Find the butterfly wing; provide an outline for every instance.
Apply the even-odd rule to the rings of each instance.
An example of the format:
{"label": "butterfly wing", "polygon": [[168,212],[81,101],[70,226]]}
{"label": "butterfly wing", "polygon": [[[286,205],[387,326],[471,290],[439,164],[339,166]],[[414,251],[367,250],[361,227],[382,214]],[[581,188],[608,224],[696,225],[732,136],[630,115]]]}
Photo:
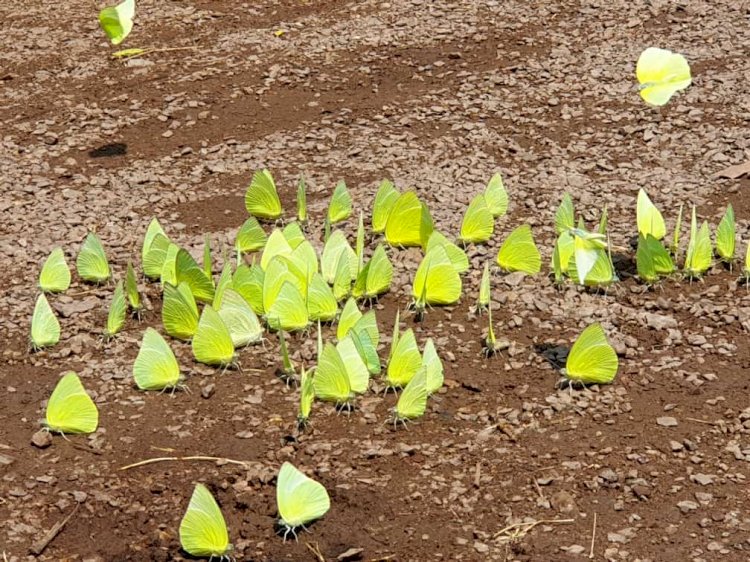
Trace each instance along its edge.
{"label": "butterfly wing", "polygon": [[96,406],[85,390],[77,374],[73,372],[69,372],[60,379],[48,401],[46,412],[46,425],[50,430],[65,433],[91,433],[95,431],[98,425],[98,411]]}
{"label": "butterfly wing", "polygon": [[255,172],[245,195],[245,206],[249,214],[261,219],[272,220],[276,220],[281,216],[282,210],[281,205],[276,186],[270,171],[265,169],[260,171]]}
{"label": "butterfly wing", "polygon": [[289,462],[285,462],[281,468],[277,480],[277,505],[282,524],[289,528],[299,527],[317,519],[326,514],[330,508],[330,499],[324,486],[318,482],[306,476]]}
{"label": "butterfly wing", "polygon": [[155,329],[148,327],[145,332],[139,351],[133,366],[133,377],[138,388],[142,390],[160,390],[176,386],[180,379],[180,369],[172,349],[160,334]]}
{"label": "butterfly wing", "polygon": [[362,314],[359,309],[357,303],[353,298],[349,298],[345,304],[339,319],[339,323],[337,329],[337,339],[341,341],[362,316]]}
{"label": "butterfly wing", "polygon": [[417,346],[415,337],[412,329],[410,328],[400,335],[396,346],[391,356],[387,369],[386,379],[389,385],[393,387],[403,387],[408,383],[420,368],[422,363],[422,357]]}
{"label": "butterfly wing", "polygon": [[59,341],[61,333],[60,325],[47,299],[44,294],[40,294],[36,301],[31,324],[31,338],[33,349],[39,349],[56,345]]}
{"label": "butterfly wing", "polygon": [[104,249],[100,240],[97,235],[93,233],[89,233],[86,238],[77,257],[76,265],[79,276],[85,281],[96,283],[101,283],[110,278],[110,269]]}
{"label": "butterfly wing", "polygon": [[659,241],[666,235],[666,228],[663,217],[661,213],[652,202],[644,190],[640,188],[637,199],[637,223],[639,232],[644,235],[650,234]]}
{"label": "butterfly wing", "polygon": [[504,185],[502,177],[500,173],[496,173],[492,177],[485,188],[484,195],[488,209],[495,218],[504,216],[507,212],[509,200],[507,192]]}
{"label": "butterfly wing", "polygon": [[198,265],[194,258],[185,249],[180,249],[177,253],[175,261],[176,282],[178,285],[184,281],[188,284],[195,299],[207,303],[212,303],[215,292],[213,281]]}
{"label": "butterfly wing", "polygon": [[329,207],[327,216],[329,224],[334,224],[345,220],[351,215],[352,207],[352,198],[343,180],[338,182],[334,190]]}
{"label": "butterfly wing", "polygon": [[432,338],[428,338],[425,344],[422,357],[422,368],[425,372],[425,381],[427,393],[432,394],[442,387],[444,380],[444,370],[442,362],[438,355]]}
{"label": "butterfly wing", "polygon": [[351,391],[357,393],[365,393],[369,385],[369,369],[360,355],[356,345],[351,335],[347,335],[344,339],[338,342],[336,349],[346,369],[349,380]]}
{"label": "butterfly wing", "polygon": [[313,321],[319,320],[325,322],[332,321],[338,312],[338,304],[333,292],[320,273],[316,273],[313,277],[308,290],[307,300],[307,304],[309,319]]}
{"label": "butterfly wing", "polygon": [[206,305],[203,310],[194,336],[192,340],[192,349],[195,359],[199,362],[209,365],[225,366],[230,364],[235,360],[234,345],[229,330],[218,313],[210,305]]}
{"label": "butterfly wing", "polygon": [[315,396],[312,373],[303,369],[302,371],[300,383],[300,397],[298,421],[304,422],[309,418]]}
{"label": "butterfly wing", "polygon": [[575,227],[574,208],[571,196],[566,192],[563,196],[555,215],[555,227],[558,235],[568,232],[568,230]]}
{"label": "butterfly wing", "polygon": [[373,205],[372,220],[372,231],[377,234],[385,231],[388,218],[392,210],[400,196],[400,194],[389,180],[383,180],[380,185],[376,194]]}
{"label": "butterfly wing", "polygon": [[305,329],[309,324],[309,319],[306,302],[295,285],[288,281],[285,281],[277,297],[268,311],[266,318],[269,326],[276,330],[283,330],[289,332],[301,330]]}
{"label": "butterfly wing", "polygon": [[232,283],[233,289],[239,293],[251,307],[256,314],[261,316],[265,314],[265,309],[263,305],[263,290],[265,278],[264,270],[258,265],[248,266],[243,264],[238,267],[233,276]]}
{"label": "butterfly wing", "polygon": [[459,239],[464,242],[479,243],[485,242],[489,240],[494,230],[494,218],[486,202],[484,195],[480,194],[473,198],[468,207],[464,215],[460,231]]}
{"label": "butterfly wing", "polygon": [[730,262],[734,259],[735,249],[735,218],[733,209],[731,203],[728,207],[717,228],[716,235],[716,251],[718,256],[725,261]]}
{"label": "butterfly wing", "polygon": [[428,393],[426,382],[426,370],[421,367],[408,383],[399,397],[396,407],[396,416],[398,420],[403,420],[414,419],[423,415],[426,409]]}
{"label": "butterfly wing", "polygon": [[264,247],[267,240],[267,236],[257,219],[251,215],[243,224],[238,231],[236,237],[235,246],[238,253],[246,253],[258,251]]}
{"label": "butterfly wing", "polygon": [[265,271],[273,258],[280,255],[288,258],[292,255],[293,249],[284,235],[283,231],[279,229],[275,229],[269,236],[261,257],[260,264],[261,268]]}
{"label": "butterfly wing", "polygon": [[234,348],[243,347],[261,341],[262,337],[263,331],[258,318],[246,301],[237,292],[232,289],[228,289],[224,292],[221,307],[218,311],[220,316],[229,330]]}
{"label": "butterfly wing", "polygon": [[430,236],[427,243],[426,252],[429,253],[431,249],[438,245],[442,246],[454,267],[459,274],[465,273],[469,268],[469,262],[468,257],[464,251],[456,245],[449,241],[443,234],[435,229]]}
{"label": "butterfly wing", "polygon": [[643,51],[638,60],[636,68],[636,76],[640,85],[640,94],[643,100],[654,106],[664,106],[676,92],[687,88],[692,82],[690,67],[685,57],[667,50],[651,47]]}
{"label": "butterfly wing", "polygon": [[71,276],[70,271],[66,262],[62,248],[56,247],[49,255],[45,261],[40,274],[38,284],[40,289],[45,292],[50,293],[63,292],[69,288],[71,280]]}
{"label": "butterfly wing", "polygon": [[432,220],[427,209],[414,192],[407,192],[400,195],[388,217],[385,232],[385,238],[389,245],[399,247],[420,246],[425,245],[433,229]]}
{"label": "butterfly wing", "polygon": [[601,324],[595,323],[587,327],[580,335],[569,352],[566,364],[566,375],[569,379],[587,384],[607,384],[613,380],[618,370],[618,358],[613,348],[608,342]]}
{"label": "butterfly wing", "polygon": [[99,14],[99,21],[101,27],[113,45],[119,45],[129,35],[133,27],[133,19],[135,15],[135,0],[125,0],[117,6],[104,8]]}
{"label": "butterfly wing", "polygon": [[299,222],[303,223],[307,222],[307,212],[306,189],[306,185],[303,177],[301,176],[298,183],[297,198],[297,217]]}
{"label": "butterfly wing", "polygon": [[[168,238],[165,233],[157,218],[155,216],[150,222],[145,234],[141,250],[141,259],[143,264],[146,260],[147,256],[151,249],[153,244],[158,236],[160,236],[168,242]],[[166,249],[166,245],[164,245],[164,249]],[[159,266],[159,271],[162,269]]]}
{"label": "butterfly wing", "polygon": [[166,333],[175,338],[183,340],[189,340],[194,336],[197,330],[199,319],[198,309],[191,291],[187,283],[181,283],[177,288],[169,284],[164,285],[162,312],[162,320]]}
{"label": "butterfly wing", "polygon": [[532,275],[538,273],[541,268],[541,256],[534,242],[530,226],[525,224],[513,230],[503,243],[499,251],[497,258],[498,265],[505,271],[509,272],[520,271]]}
{"label": "butterfly wing", "polygon": [[[157,279],[161,278],[169,248],[173,245],[163,234],[157,233],[150,244],[148,249],[142,260],[143,271],[146,276],[151,279]],[[173,261],[176,256],[176,251],[172,258]]]}
{"label": "butterfly wing", "polygon": [[337,349],[330,343],[326,343],[322,353],[319,358],[317,367],[313,381],[316,396],[322,400],[340,403],[345,403],[350,400],[352,392],[349,378],[345,366]]}
{"label": "butterfly wing", "polygon": [[121,331],[125,322],[127,311],[127,304],[125,296],[123,283],[122,280],[117,283],[110,306],[105,332],[105,336],[111,338]]}
{"label": "butterfly wing", "polygon": [[390,288],[393,276],[393,266],[382,244],[379,244],[373,254],[364,273],[364,290],[362,294],[363,298],[372,298],[387,292]]}
{"label": "butterfly wing", "polygon": [[375,375],[381,373],[381,367],[377,349],[366,329],[359,329],[355,326],[348,335],[353,341],[361,358],[364,362],[370,374]]}
{"label": "butterfly wing", "polygon": [[196,484],[194,491],[187,509],[180,524],[179,530],[180,540],[183,549],[192,556],[203,557],[224,556],[231,549],[225,520],[216,501],[208,489],[202,484]]}

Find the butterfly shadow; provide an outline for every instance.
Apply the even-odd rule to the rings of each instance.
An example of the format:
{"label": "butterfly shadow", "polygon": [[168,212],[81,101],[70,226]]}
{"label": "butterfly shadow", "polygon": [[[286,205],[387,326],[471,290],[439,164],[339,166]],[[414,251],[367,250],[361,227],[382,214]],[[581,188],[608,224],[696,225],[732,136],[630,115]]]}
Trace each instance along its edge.
{"label": "butterfly shadow", "polygon": [[535,352],[551,365],[556,371],[560,372],[565,367],[565,363],[569,354],[571,347],[567,346],[548,343],[541,343],[534,346]]}
{"label": "butterfly shadow", "polygon": [[109,143],[93,149],[88,152],[88,156],[91,158],[102,158],[122,156],[126,155],[128,151],[128,146],[124,143]]}

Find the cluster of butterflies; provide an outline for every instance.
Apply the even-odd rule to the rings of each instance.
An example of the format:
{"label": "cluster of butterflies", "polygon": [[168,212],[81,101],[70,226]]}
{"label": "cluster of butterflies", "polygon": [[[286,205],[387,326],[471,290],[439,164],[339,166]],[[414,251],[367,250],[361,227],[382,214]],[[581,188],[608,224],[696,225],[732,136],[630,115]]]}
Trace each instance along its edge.
{"label": "cluster of butterflies", "polygon": [[[573,203],[571,197],[565,193],[555,216],[555,224],[558,235],[552,255],[552,268],[556,283],[562,283],[566,276],[585,286],[605,287],[618,280],[611,256],[611,248],[607,233],[607,209],[603,209],[598,228],[594,231],[587,231],[581,219],[575,224]],[[637,220],[638,238],[636,256],[638,277],[647,284],[651,284],[678,271],[677,263],[681,257],[680,242],[683,208],[679,208],[670,242],[666,247],[663,242],[667,232],[663,216],[642,188],[637,197]],[[708,224],[705,220],[699,228],[694,205],[692,211],[688,243],[681,272],[690,279],[702,277],[714,264],[714,250]],[[717,228],[715,235],[715,254],[719,261],[731,266],[735,258],[736,246],[736,226],[733,208],[730,203]],[[748,246],[743,273],[745,280],[750,279],[750,246]]]}

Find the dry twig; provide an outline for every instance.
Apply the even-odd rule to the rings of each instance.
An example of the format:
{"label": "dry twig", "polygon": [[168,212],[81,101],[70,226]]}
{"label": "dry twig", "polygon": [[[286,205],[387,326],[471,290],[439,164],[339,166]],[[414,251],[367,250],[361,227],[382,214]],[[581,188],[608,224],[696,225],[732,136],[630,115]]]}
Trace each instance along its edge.
{"label": "dry twig", "polygon": [[590,546],[590,549],[589,558],[592,559],[594,558],[594,550],[596,534],[597,524],[597,514],[598,513],[594,512],[594,518],[592,534]]}
{"label": "dry twig", "polygon": [[239,465],[247,468],[248,462],[219,457],[205,456],[185,456],[183,457],[161,457],[148,459],[135,463],[121,467],[119,470],[126,470],[160,462],[175,461],[208,461]]}
{"label": "dry twig", "polygon": [[[77,511],[80,506],[78,502],[72,512],[66,517],[58,522],[42,537],[30,545],[29,552],[32,554],[37,556],[41,554],[63,529],[66,524]],[[4,557],[5,560],[5,553],[3,553]]]}
{"label": "dry twig", "polygon": [[316,542],[314,546],[310,543],[305,543],[307,548],[314,554],[318,561],[319,562],[326,562],[325,558],[324,557],[320,551],[319,547],[317,543]]}
{"label": "dry twig", "polygon": [[513,541],[523,537],[535,527],[542,524],[565,524],[574,523],[575,519],[553,519],[549,520],[542,520],[512,524],[498,531],[492,538],[495,539],[504,535],[501,539],[502,542]]}

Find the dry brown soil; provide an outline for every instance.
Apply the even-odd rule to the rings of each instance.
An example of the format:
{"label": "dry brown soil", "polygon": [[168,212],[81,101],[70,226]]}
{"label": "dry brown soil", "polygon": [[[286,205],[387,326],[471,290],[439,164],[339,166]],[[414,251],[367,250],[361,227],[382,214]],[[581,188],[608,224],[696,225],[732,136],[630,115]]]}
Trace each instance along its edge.
{"label": "dry brown soil", "polygon": [[[0,1],[0,287],[0,548],[6,561],[27,560],[30,546],[81,504],[38,560],[183,560],[176,531],[195,482],[206,482],[221,503],[238,560],[331,561],[353,548],[352,560],[479,560],[560,561],[589,559],[633,562],[740,561],[750,560],[750,403],[750,295],[732,273],[718,266],[700,283],[673,279],[648,290],[633,275],[634,199],[639,187],[646,188],[672,225],[679,203],[697,204],[700,216],[716,224],[727,202],[735,204],[743,256],[749,216],[748,180],[714,179],[715,172],[750,158],[749,4],[735,0],[641,1],[621,0],[508,1],[142,0],[128,47],[184,47],[125,62],[114,61],[95,19],[100,1]],[[403,315],[421,342],[433,336],[446,365],[446,383],[421,420],[395,432],[386,422],[396,398],[369,393],[348,417],[316,403],[311,432],[294,432],[298,392],[276,379],[277,344],[241,352],[242,372],[219,373],[194,363],[188,345],[173,343],[191,392],[144,394],[133,387],[130,371],[143,328],[160,324],[158,286],[143,284],[151,309],[112,343],[99,343],[112,287],[92,288],[76,280],[67,294],[52,299],[64,329],[61,343],[34,356],[25,351],[40,262],[54,246],[63,245],[71,263],[88,228],[102,236],[118,279],[138,253],[147,221],[157,215],[170,235],[198,256],[209,233],[218,259],[247,215],[241,199],[253,171],[263,166],[273,170],[289,217],[297,178],[303,173],[310,184],[311,238],[319,242],[327,198],[337,179],[345,178],[355,198],[355,212],[368,211],[378,182],[384,176],[420,192],[443,231],[455,236],[464,207],[496,170],[504,173],[512,202],[490,245],[469,248],[473,267],[458,307],[431,310],[422,325]],[[482,265],[513,227],[529,221],[548,264],[552,248],[554,208],[566,189],[590,225],[607,204],[620,281],[605,293],[555,287],[545,275],[494,277],[495,331],[510,347],[492,360],[482,359],[480,342],[487,321],[470,313]],[[333,503],[330,512],[294,543],[274,535],[276,471],[288,459],[327,486]],[[100,408],[100,430],[88,437],[55,437],[47,449],[30,445],[58,375],[76,369]],[[555,390],[566,350],[582,327],[600,320],[620,354],[621,368],[614,385],[582,391]],[[684,53],[693,65],[694,84],[660,111],[642,104],[634,87],[634,62],[652,44]],[[391,251],[397,270],[393,291],[376,306],[386,344],[396,309],[404,310],[419,251]],[[246,461],[247,465],[195,461],[167,462],[121,471],[125,464],[164,455],[206,455]],[[312,363],[313,342],[295,337],[295,362]]]}

